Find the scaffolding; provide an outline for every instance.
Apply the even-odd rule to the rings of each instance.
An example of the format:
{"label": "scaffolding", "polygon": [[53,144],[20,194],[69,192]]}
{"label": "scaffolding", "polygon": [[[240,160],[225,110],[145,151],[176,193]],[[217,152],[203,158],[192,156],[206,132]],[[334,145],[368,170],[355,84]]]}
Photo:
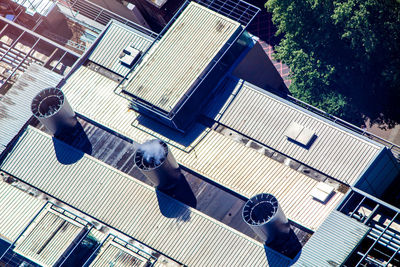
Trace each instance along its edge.
{"label": "scaffolding", "polygon": [[400,216],[399,218],[400,209],[397,208],[354,187],[349,193],[342,204],[338,208],[339,211],[353,218],[370,227],[371,229],[353,252],[347,259],[345,266],[368,266],[371,264],[378,266],[400,266]]}

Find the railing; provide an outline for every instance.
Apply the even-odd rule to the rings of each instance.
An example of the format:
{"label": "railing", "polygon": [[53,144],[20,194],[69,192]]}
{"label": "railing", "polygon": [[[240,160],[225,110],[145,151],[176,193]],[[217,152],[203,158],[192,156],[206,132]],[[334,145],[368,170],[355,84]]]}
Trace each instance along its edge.
{"label": "railing", "polygon": [[154,38],[158,35],[152,31],[133,22],[98,5],[94,3],[84,0],[68,0],[60,1],[57,3],[84,16],[102,25],[107,25],[110,20],[113,19],[122,23],[123,24],[133,28],[145,34]]}
{"label": "railing", "polygon": [[82,53],[85,52],[86,48],[86,46],[70,40],[68,39],[53,33],[49,31],[45,31],[41,33],[48,38],[63,45],[68,46],[71,48],[77,49],[78,50],[82,52]]}
{"label": "railing", "polygon": [[196,2],[222,15],[238,22],[246,28],[248,25],[254,18],[260,10],[259,8],[244,1],[238,0],[193,0]]}
{"label": "railing", "polygon": [[380,137],[352,124],[330,114],[309,104],[298,99],[292,96],[287,96],[286,99],[295,104],[304,108],[325,118],[347,129],[357,133],[381,144],[386,146],[387,148],[391,150],[395,157],[400,161],[400,146],[393,143]]}

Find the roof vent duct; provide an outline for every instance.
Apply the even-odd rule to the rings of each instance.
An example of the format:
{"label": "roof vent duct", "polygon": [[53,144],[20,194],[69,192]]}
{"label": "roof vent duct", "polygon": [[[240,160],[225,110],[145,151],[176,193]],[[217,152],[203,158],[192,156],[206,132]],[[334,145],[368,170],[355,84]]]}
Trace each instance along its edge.
{"label": "roof vent duct", "polygon": [[159,189],[170,189],[176,185],[180,178],[181,174],[179,166],[176,161],[169,149],[166,143],[160,140],[155,139],[146,142],[139,146],[135,153],[134,158],[136,165],[143,174]]}
{"label": "roof vent duct", "polygon": [[280,233],[289,233],[290,229],[289,223],[280,206],[277,200],[274,196],[270,194],[263,193],[255,196],[248,200],[245,204],[242,211],[242,216],[244,220],[260,238],[268,244],[269,243],[274,240],[276,236]]}
{"label": "roof vent duct", "polygon": [[54,135],[59,135],[65,131],[70,130],[77,124],[77,119],[74,112],[68,102],[63,93],[60,89],[52,87],[43,90],[36,95],[33,99],[31,105],[31,110],[34,116]]}

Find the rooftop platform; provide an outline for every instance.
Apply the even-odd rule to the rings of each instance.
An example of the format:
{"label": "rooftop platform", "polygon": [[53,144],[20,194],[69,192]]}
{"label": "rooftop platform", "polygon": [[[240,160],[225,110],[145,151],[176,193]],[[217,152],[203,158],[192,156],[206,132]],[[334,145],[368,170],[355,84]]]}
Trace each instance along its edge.
{"label": "rooftop platform", "polygon": [[290,259],[278,254],[260,243],[217,221],[169,197],[107,165],[29,126],[0,167],[2,170],[51,195],[115,228],[184,264],[192,266],[220,265],[229,265],[286,266],[290,264]]}
{"label": "rooftop platform", "polygon": [[134,71],[130,76],[128,84],[123,87],[123,91],[129,93],[137,102],[142,102],[150,107],[154,107],[168,114],[177,109],[177,105],[185,100],[200,81],[200,77],[208,71],[217,55],[221,55],[234,40],[241,31],[240,23],[221,15],[194,2],[190,2],[161,39],[154,49],[142,63],[141,61]]}
{"label": "rooftop platform", "polygon": [[[343,197],[343,193],[336,190],[332,197],[325,203],[314,200],[310,194],[311,190],[318,184],[318,180],[313,179],[282,164],[244,145],[205,126],[200,130],[206,134],[186,140],[191,150],[182,150],[180,144],[161,134],[161,127],[149,129],[142,125],[141,129],[131,126],[140,117],[137,113],[129,109],[129,100],[124,99],[112,92],[117,83],[85,67],[80,67],[66,82],[62,88],[74,110],[83,116],[109,129],[138,143],[141,143],[156,136],[177,147],[171,147],[171,151],[181,165],[200,174],[206,178],[231,190],[247,198],[263,192],[274,194],[279,201],[286,216],[293,221],[309,229],[316,230],[323,221]],[[97,98],[91,98],[94,94]]]}

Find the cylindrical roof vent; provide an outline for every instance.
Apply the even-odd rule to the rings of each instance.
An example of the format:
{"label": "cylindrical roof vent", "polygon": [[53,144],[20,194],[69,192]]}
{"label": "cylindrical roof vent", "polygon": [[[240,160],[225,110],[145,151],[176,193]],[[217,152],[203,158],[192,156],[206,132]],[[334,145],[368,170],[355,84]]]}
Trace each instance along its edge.
{"label": "cylindrical roof vent", "polygon": [[38,93],[33,99],[31,105],[31,110],[34,116],[54,135],[59,135],[65,131],[70,130],[76,125],[77,121],[75,114],[65,97],[63,93],[60,89],[56,88],[47,88]]}
{"label": "cylindrical roof vent", "polygon": [[176,161],[169,149],[166,143],[160,140],[155,139],[146,142],[139,146],[135,153],[134,158],[136,165],[143,174],[159,189],[169,189],[175,186],[179,179],[181,174],[179,166]]}
{"label": "cylindrical roof vent", "polygon": [[270,194],[263,193],[253,197],[246,202],[243,208],[242,212],[242,216],[244,220],[261,239],[267,243],[269,243],[276,237],[278,233],[289,233],[290,227],[288,221],[281,208],[277,200],[274,196]]}

